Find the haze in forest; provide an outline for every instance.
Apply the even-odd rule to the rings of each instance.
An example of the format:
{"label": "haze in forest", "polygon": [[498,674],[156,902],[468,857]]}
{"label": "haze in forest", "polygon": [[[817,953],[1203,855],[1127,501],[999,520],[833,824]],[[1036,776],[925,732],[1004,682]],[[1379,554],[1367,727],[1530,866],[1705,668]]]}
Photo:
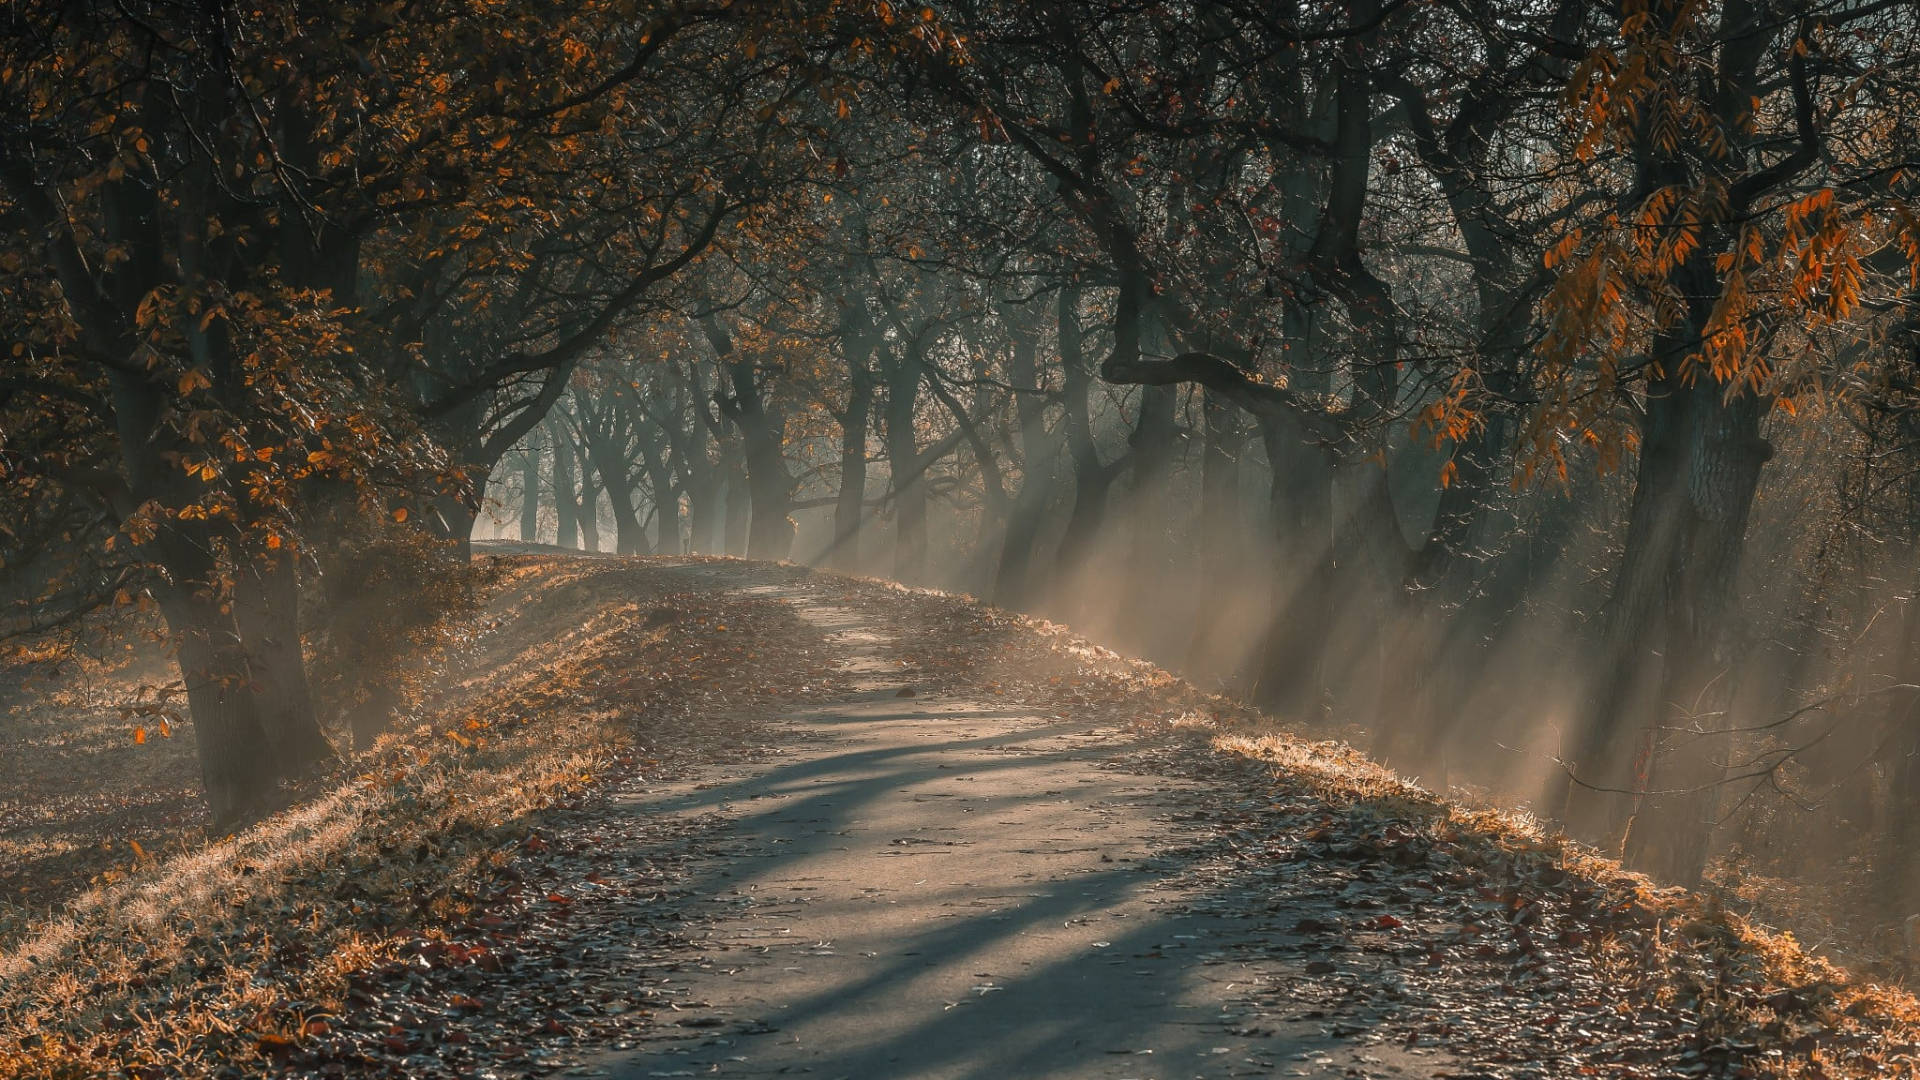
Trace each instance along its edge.
{"label": "haze in forest", "polygon": [[421,665],[483,588],[474,538],[630,555],[726,554],[807,564],[947,590],[1055,621],[1265,709],[1297,733],[1351,742],[1426,786],[1516,807],[1662,881],[1750,894],[1789,882],[1855,936],[1888,946],[1920,903],[1920,378],[1920,212],[1914,188],[1920,16],[1909,4],[1801,0],[1091,3],[421,3],[392,6],[28,3],[10,7],[0,51],[0,585],[21,651],[146,629],[170,668],[130,718],[189,720],[209,816],[224,827],[280,804],[284,787],[406,725],[422,697]]}

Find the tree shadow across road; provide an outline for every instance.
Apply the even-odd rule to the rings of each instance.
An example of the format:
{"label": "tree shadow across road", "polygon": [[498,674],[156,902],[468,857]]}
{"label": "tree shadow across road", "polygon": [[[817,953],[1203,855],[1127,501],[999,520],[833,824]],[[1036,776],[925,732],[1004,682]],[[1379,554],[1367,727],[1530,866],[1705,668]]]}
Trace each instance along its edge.
{"label": "tree shadow across road", "polygon": [[[633,804],[638,814],[726,815],[745,852],[699,869],[691,889],[733,912],[717,920],[705,960],[688,976],[687,999],[712,1006],[682,1017],[642,1052],[603,1061],[616,1077],[700,1074],[756,1076],[801,1070],[847,1077],[1242,1076],[1284,1062],[1334,1076],[1368,1056],[1381,1063],[1407,1055],[1330,1036],[1326,1008],[1301,1007],[1284,992],[1304,964],[1296,916],[1243,880],[1200,884],[1214,852],[1171,818],[1191,812],[1206,793],[1190,784],[1123,771],[1119,743],[1085,738],[1085,727],[962,702],[924,700],[911,710],[872,698],[806,716],[802,730],[828,726],[840,733],[826,750],[799,750],[779,764]],[[1352,1011],[1345,1027],[1361,1033],[1370,1021]]]}

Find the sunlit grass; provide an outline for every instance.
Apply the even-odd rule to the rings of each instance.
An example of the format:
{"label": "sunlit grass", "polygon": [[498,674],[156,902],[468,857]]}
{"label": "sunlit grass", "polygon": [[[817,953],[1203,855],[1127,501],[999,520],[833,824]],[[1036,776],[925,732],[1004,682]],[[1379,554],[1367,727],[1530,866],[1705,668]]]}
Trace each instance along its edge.
{"label": "sunlit grass", "polygon": [[0,947],[0,1077],[47,1078],[95,1074],[104,1064],[125,1075],[206,1075],[223,1065],[263,1071],[272,1037],[299,1040],[307,1013],[340,1009],[351,975],[389,960],[402,929],[417,933],[464,914],[460,886],[525,836],[539,810],[585,789],[616,756],[681,737],[668,704],[706,687],[706,665],[646,618],[658,609],[729,624],[736,646],[798,640],[797,621],[769,601],[745,616],[738,601],[709,600],[714,613],[697,611],[700,602],[662,594],[659,575],[636,574],[632,563],[515,560],[479,624],[487,627],[420,714],[427,722],[382,739],[330,786],[292,809],[181,854],[128,866],[121,879],[80,890],[52,917],[30,920]]}

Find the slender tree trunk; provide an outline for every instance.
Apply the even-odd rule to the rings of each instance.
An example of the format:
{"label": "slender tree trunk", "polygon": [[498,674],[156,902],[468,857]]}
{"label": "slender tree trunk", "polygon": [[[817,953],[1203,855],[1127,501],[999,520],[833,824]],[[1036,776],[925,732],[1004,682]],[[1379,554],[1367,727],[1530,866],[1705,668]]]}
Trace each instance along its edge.
{"label": "slender tree trunk", "polygon": [[[860,536],[865,524],[865,501],[868,467],[867,453],[875,386],[867,366],[867,349],[862,348],[857,359],[849,355],[851,378],[848,402],[843,416],[840,455],[840,482],[836,497],[834,519],[834,537],[829,553],[829,564],[844,571],[860,569]],[[852,351],[856,346],[849,342],[845,347]]]}
{"label": "slender tree trunk", "polygon": [[732,341],[717,317],[710,317],[702,323],[710,344],[720,360],[733,394],[719,398],[724,414],[740,432],[744,451],[745,485],[751,508],[746,550],[750,558],[782,561],[790,556],[796,526],[791,516],[794,481],[784,456],[785,417],[769,408],[758,383],[753,361],[735,358]]}
{"label": "slender tree trunk", "polygon": [[743,464],[737,458],[728,464],[725,487],[725,514],[723,527],[726,554],[743,557],[747,555],[752,511],[752,501]]}
{"label": "slender tree trunk", "polygon": [[631,487],[626,481],[628,466],[617,440],[599,429],[589,433],[587,447],[593,458],[595,469],[603,479],[608,503],[616,528],[616,553],[623,555],[649,554],[645,530],[639,519]]}
{"label": "slender tree trunk", "polygon": [[[710,399],[697,365],[691,365],[688,370],[674,369],[675,375],[686,394],[691,423],[686,441],[679,451],[689,507],[690,551],[701,555],[727,552],[725,530],[726,508],[724,503],[725,465],[713,457],[715,451],[723,461],[728,453],[721,424],[715,422],[709,408]],[[715,444],[712,452],[709,448],[709,439]]]}
{"label": "slender tree trunk", "polygon": [[1200,545],[1202,562],[1202,580],[1196,594],[1197,603],[1195,627],[1187,651],[1186,669],[1190,672],[1206,669],[1226,643],[1219,635],[1226,629],[1217,614],[1230,608],[1235,594],[1239,592],[1237,567],[1244,554],[1239,504],[1239,461],[1246,439],[1246,429],[1238,411],[1209,392],[1204,397],[1205,441],[1202,462]]}
{"label": "slender tree trunk", "polygon": [[530,544],[538,542],[539,500],[539,476],[537,452],[530,448],[522,451],[522,495],[520,513],[520,541]]}
{"label": "slender tree trunk", "polygon": [[688,490],[690,539],[689,551],[698,554],[724,553],[726,549],[724,534],[724,492],[717,471],[708,471],[695,476]]}
{"label": "slender tree trunk", "polygon": [[1300,719],[1318,719],[1324,684],[1322,668],[1334,629],[1339,586],[1335,549],[1332,469],[1323,452],[1306,445],[1300,432],[1290,424],[1264,419],[1259,432],[1270,464],[1269,517],[1277,563],[1274,614],[1254,661],[1256,669],[1250,680],[1256,700]]}
{"label": "slender tree trunk", "polygon": [[921,372],[916,356],[904,357],[888,372],[888,398],[886,408],[886,443],[893,489],[892,499],[895,519],[894,579],[908,583],[918,583],[924,576],[927,551],[927,483],[919,458],[915,428]]}
{"label": "slender tree trunk", "polygon": [[578,520],[583,546],[587,552],[596,552],[600,551],[598,521],[598,491],[601,485],[596,475],[591,456],[584,441],[577,441],[574,446],[580,481],[580,511]]}
{"label": "slender tree trunk", "polygon": [[556,422],[548,425],[553,448],[550,463],[556,514],[556,546],[571,550],[578,548],[578,506],[573,476],[573,464],[574,454],[566,434]]}
{"label": "slender tree trunk", "polygon": [[[1055,483],[1055,460],[1058,448],[1046,422],[1046,400],[1037,393],[1022,392],[1015,396],[1015,408],[1019,423],[1018,436],[1022,467],[1021,484],[1009,517],[993,587],[993,603],[1002,607],[1019,609],[1031,601],[1031,566]],[[1039,391],[1041,385],[1034,341],[1022,333],[1014,341],[1009,374],[1014,386],[1027,390]]]}
{"label": "slender tree trunk", "polygon": [[1072,507],[1055,557],[1060,574],[1070,577],[1087,559],[1092,540],[1106,521],[1110,489],[1116,473],[1113,467],[1102,463],[1092,430],[1089,402],[1093,380],[1083,352],[1079,316],[1080,295],[1078,288],[1062,288],[1057,302],[1058,338],[1062,364],[1064,425],[1068,451],[1075,471]]}

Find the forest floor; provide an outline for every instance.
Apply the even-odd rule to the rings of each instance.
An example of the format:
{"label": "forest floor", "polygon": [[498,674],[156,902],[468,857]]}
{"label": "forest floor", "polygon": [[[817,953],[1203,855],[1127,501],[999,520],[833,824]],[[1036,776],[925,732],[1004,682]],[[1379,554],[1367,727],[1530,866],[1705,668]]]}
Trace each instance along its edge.
{"label": "forest floor", "polygon": [[1906,994],[1856,982],[1692,894],[1660,889],[1508,817],[1442,803],[1338,745],[1301,740],[1247,709],[1042,624],[950,597],[790,568],[718,559],[621,559],[510,553],[497,598],[412,729],[355,758],[300,805],[234,837],[205,838],[79,887],[55,913],[0,924],[0,1075],[419,1077],[609,1076],[1026,1077],[1681,1077],[1910,1075],[1920,1060],[1920,1015]]}

